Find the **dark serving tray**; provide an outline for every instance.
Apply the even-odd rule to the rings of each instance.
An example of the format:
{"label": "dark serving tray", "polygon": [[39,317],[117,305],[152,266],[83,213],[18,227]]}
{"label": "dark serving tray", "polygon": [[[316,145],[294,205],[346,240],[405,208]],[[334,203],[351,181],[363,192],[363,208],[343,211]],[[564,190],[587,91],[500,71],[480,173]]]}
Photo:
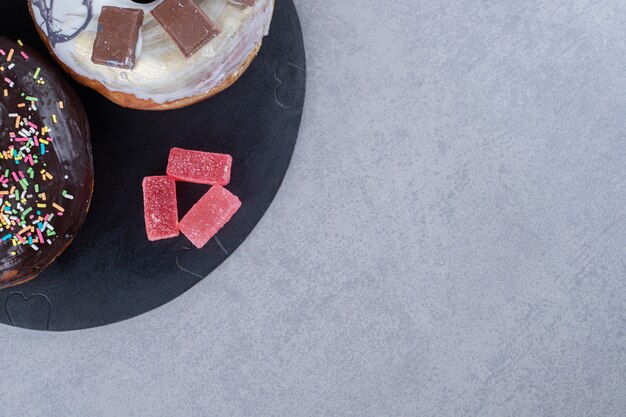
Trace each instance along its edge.
{"label": "dark serving tray", "polygon": [[[128,110],[117,106],[93,91],[72,82],[83,102],[90,120],[95,169],[95,191],[87,220],[74,242],[54,263],[34,280],[17,287],[0,290],[0,322],[25,328],[60,331],[95,327],[134,317],[171,301],[205,277],[226,259],[248,236],[270,205],[286,173],[298,135],[305,92],[305,53],[299,20],[292,0],[276,0],[275,12],[269,36],[265,39],[259,55],[241,79],[224,92],[204,102],[184,109],[165,112],[151,112]],[[144,176],[164,174],[169,151],[173,146],[231,154],[234,158],[232,179],[227,188],[242,199],[243,207],[205,248],[197,250],[183,237],[152,243],[145,237],[141,182]],[[3,21],[0,34],[22,41],[41,51],[45,51],[28,13],[26,1],[0,0]],[[179,212],[184,214],[209,187],[178,184]]]}

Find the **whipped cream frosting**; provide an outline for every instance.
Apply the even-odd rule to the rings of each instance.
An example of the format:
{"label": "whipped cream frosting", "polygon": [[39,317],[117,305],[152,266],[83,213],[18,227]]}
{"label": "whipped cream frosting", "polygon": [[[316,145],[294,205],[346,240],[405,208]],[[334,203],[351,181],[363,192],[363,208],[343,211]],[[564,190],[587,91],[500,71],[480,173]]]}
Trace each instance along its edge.
{"label": "whipped cream frosting", "polygon": [[[100,82],[108,91],[132,94],[138,98],[162,104],[206,93],[219,86],[231,75],[237,76],[241,66],[269,30],[274,4],[273,0],[257,0],[254,6],[248,7],[234,0],[197,0],[198,4],[222,32],[190,57],[186,58],[166,32],[150,13],[161,1],[156,1],[150,4],[142,4],[129,0],[29,0],[36,23],[48,38],[48,42],[58,58],[79,75]],[[103,6],[111,6],[142,9],[145,14],[137,48],[137,59],[133,70],[109,67],[92,63],[91,58],[100,11]]]}

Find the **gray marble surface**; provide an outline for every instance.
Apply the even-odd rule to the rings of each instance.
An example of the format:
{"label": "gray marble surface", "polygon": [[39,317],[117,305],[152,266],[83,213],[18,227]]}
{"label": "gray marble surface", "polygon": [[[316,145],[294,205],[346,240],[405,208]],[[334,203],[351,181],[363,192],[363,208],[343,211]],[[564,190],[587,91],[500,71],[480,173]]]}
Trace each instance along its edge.
{"label": "gray marble surface", "polygon": [[0,416],[498,416],[580,416],[617,417],[626,415],[626,36],[626,3],[620,0],[499,0],[340,1],[296,0],[303,24],[308,58],[308,93],[301,135],[291,167],[276,201],[255,231],[228,261],[191,291],[156,311],[126,322],[93,330],[56,334],[0,327]]}

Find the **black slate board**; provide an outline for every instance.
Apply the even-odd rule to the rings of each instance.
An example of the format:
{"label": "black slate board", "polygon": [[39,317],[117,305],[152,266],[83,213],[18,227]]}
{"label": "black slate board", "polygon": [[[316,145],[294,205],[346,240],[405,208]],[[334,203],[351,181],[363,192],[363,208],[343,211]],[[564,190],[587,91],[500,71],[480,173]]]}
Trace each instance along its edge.
{"label": "black slate board", "polygon": [[[141,112],[118,107],[93,91],[72,82],[82,100],[90,119],[95,169],[95,189],[91,208],[85,224],[74,242],[52,265],[32,282],[0,291],[0,322],[26,328],[57,331],[89,328],[116,322],[136,316],[169,302],[190,288],[222,263],[247,237],[269,207],[286,173],[298,135],[305,92],[305,53],[299,20],[292,0],[277,0],[270,32],[253,64],[236,84],[212,99],[184,109],[165,112]],[[232,180],[227,188],[242,199],[243,207],[205,248],[197,250],[183,237],[152,243],[145,238],[141,183],[143,176],[164,174],[169,150],[173,146],[232,154],[234,159]],[[0,34],[20,40],[41,51],[45,51],[28,14],[26,1],[0,0],[3,21]],[[185,213],[209,187],[179,184],[178,191],[180,213]]]}

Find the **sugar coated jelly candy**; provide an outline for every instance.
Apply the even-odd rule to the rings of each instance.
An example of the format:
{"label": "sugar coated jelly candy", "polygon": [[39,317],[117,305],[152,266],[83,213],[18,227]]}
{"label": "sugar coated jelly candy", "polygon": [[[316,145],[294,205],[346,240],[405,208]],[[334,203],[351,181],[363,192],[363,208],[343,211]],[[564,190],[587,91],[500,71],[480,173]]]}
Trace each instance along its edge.
{"label": "sugar coated jelly candy", "polygon": [[167,175],[179,181],[215,185],[225,185],[229,183],[231,174],[232,159],[231,155],[206,152],[187,150],[179,148],[172,148],[169,155],[167,170]]}
{"label": "sugar coated jelly candy", "polygon": [[152,241],[175,237],[179,235],[178,224],[178,214],[176,194],[176,184],[174,179],[164,176],[153,176],[144,178],[142,185],[143,189],[144,205],[144,216],[147,235],[149,240]]}
{"label": "sugar coated jelly candy", "polygon": [[197,202],[183,218],[180,222],[179,229],[196,247],[201,248],[228,222],[241,206],[241,202],[237,197],[221,186],[215,185]]}

